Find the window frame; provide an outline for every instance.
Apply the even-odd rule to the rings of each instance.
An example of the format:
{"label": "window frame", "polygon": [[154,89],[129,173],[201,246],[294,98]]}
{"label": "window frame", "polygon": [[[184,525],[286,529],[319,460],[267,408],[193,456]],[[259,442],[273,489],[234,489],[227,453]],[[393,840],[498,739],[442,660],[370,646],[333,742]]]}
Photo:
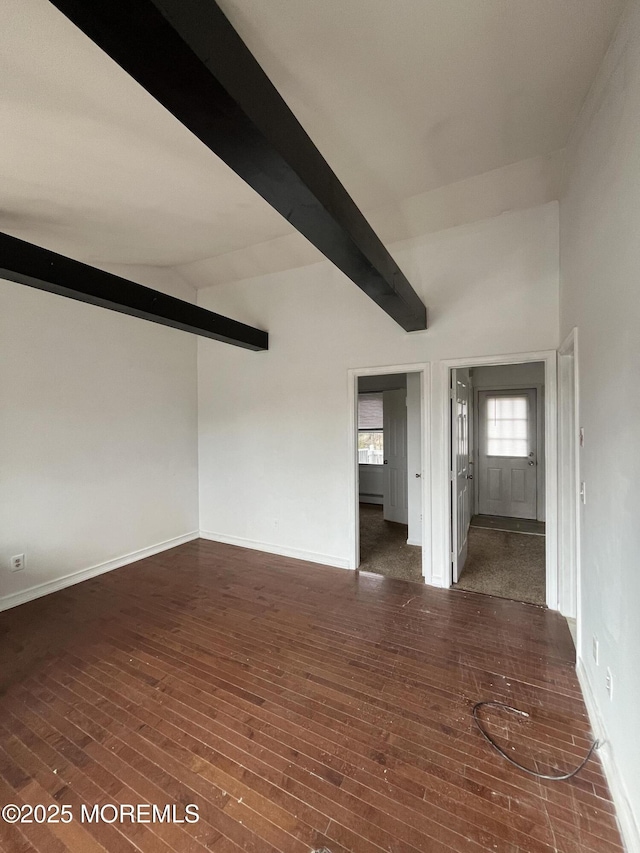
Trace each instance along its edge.
{"label": "window frame", "polygon": [[[479,448],[482,454],[488,458],[503,459],[511,458],[518,459],[526,458],[530,455],[531,437],[529,429],[531,414],[529,407],[529,396],[524,392],[528,389],[516,390],[504,390],[486,391],[487,420],[484,426],[486,447]],[[525,417],[494,418],[494,421],[508,421],[512,422],[519,421],[525,423],[525,435],[521,437],[490,436],[489,424],[491,420],[489,416],[489,404],[492,400],[499,401],[508,399],[525,401]],[[525,444],[524,452],[518,453],[500,453],[490,452],[491,442],[502,442],[504,441],[521,442]]]}
{"label": "window frame", "polygon": [[[383,392],[358,392],[357,429],[358,438],[357,445],[358,455],[361,449],[359,446],[360,435],[365,434],[376,435],[380,435],[382,445],[380,454],[381,458],[381,462],[360,462],[358,456],[358,464],[369,467],[378,468],[384,464],[384,401]],[[360,401],[362,397],[375,397],[379,399],[380,409],[380,415],[382,422],[381,427],[360,427]]]}

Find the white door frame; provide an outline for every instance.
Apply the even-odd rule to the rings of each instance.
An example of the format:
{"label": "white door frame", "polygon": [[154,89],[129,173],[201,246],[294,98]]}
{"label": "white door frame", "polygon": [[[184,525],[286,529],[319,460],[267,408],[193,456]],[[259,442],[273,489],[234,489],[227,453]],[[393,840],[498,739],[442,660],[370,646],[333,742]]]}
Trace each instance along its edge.
{"label": "white door frame", "polygon": [[427,439],[430,433],[430,362],[348,369],[348,387],[350,419],[348,445],[348,486],[350,513],[349,518],[349,526],[351,545],[351,557],[349,561],[349,568],[357,570],[360,560],[359,523],[359,473],[357,447],[357,426],[358,378],[362,376],[411,373],[419,373],[421,378],[421,438],[422,460],[421,482],[422,514],[422,573],[426,583],[430,583],[432,575],[431,552],[431,542],[430,443]]}
{"label": "white door frame", "polygon": [[560,574],[559,597],[559,609],[565,616],[576,619],[577,649],[581,649],[581,596],[580,541],[581,503],[580,493],[579,394],[578,329],[574,327],[558,350],[558,381],[559,469],[558,467],[560,528],[559,535],[559,568]]}
{"label": "white door frame", "polygon": [[545,440],[545,521],[546,602],[548,607],[555,610],[559,609],[558,554],[558,498],[557,425],[557,354],[556,350],[444,360],[440,362],[442,398],[441,404],[443,416],[443,460],[445,464],[441,465],[442,477],[434,483],[434,501],[440,504],[443,519],[447,522],[442,524],[440,532],[441,541],[440,553],[448,564],[441,568],[445,586],[452,585],[450,502],[449,446],[451,431],[449,397],[449,373],[452,368],[488,366],[520,363],[543,362],[545,366],[544,422]]}

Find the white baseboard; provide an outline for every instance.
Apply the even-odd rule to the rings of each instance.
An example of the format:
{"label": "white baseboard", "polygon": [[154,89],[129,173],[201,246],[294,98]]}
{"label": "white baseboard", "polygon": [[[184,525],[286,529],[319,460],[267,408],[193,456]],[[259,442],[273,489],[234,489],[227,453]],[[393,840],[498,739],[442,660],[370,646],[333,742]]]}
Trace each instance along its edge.
{"label": "white baseboard", "polygon": [[407,544],[409,545],[421,547],[423,543],[419,540],[407,539]]}
{"label": "white baseboard", "polygon": [[102,574],[199,538],[198,530],[179,536],[106,562],[83,569],[58,578],[0,598],[0,611],[11,608]]}
{"label": "white baseboard", "polygon": [[623,842],[627,853],[640,853],[640,827],[637,822],[627,795],[625,786],[614,760],[604,723],[600,714],[593,690],[586,670],[581,659],[577,659],[576,672],[582,690],[590,721],[596,738],[604,743],[597,753],[601,761],[614,804]]}
{"label": "white baseboard", "polygon": [[237,537],[225,535],[209,531],[201,530],[199,535],[203,539],[246,548],[276,555],[298,559],[337,568],[354,570],[354,568],[346,559],[305,550],[293,548]]}

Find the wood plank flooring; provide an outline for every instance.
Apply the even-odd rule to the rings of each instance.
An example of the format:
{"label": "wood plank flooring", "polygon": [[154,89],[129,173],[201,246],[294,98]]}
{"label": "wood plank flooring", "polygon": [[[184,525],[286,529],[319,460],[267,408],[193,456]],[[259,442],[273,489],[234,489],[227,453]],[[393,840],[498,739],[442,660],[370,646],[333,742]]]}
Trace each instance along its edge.
{"label": "wood plank flooring", "polygon": [[[588,747],[591,735],[574,669],[573,648],[566,624],[558,615],[530,605],[329,568],[199,540],[0,614],[0,803],[72,806],[71,824],[0,824],[0,849],[14,853],[136,853],[234,853],[304,853],[324,847],[332,853],[422,853],[428,851],[535,853],[597,853],[622,850],[607,788],[597,758],[569,783],[544,782],[518,772],[490,749],[473,724],[470,707],[480,699],[504,700],[532,713],[529,719],[487,712],[487,725],[520,759],[543,768],[575,766]],[[188,803],[199,806],[198,823],[80,822],[81,805],[108,804],[176,804],[180,816]]]}

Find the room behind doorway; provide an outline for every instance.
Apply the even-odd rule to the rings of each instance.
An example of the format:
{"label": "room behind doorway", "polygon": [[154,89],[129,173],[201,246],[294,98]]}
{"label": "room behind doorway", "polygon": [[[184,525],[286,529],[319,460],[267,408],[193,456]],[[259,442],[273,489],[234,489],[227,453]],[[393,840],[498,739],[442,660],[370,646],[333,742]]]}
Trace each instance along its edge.
{"label": "room behind doorway", "polygon": [[422,422],[421,411],[422,407],[420,374],[415,372],[359,376],[357,380],[357,437],[359,569],[390,577],[422,583]]}
{"label": "room behind doorway", "polygon": [[541,605],[545,605],[545,478],[544,403],[545,375],[543,362],[451,369],[451,509],[453,584],[455,588],[489,594]]}

